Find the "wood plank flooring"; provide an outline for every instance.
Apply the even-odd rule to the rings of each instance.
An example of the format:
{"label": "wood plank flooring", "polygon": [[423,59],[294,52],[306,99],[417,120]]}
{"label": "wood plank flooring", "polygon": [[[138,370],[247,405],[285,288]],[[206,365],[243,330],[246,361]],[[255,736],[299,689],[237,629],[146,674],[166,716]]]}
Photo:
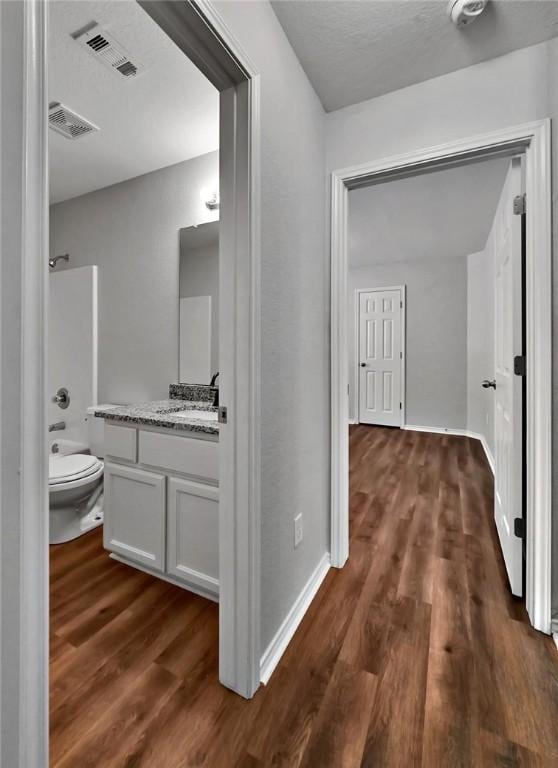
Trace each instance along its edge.
{"label": "wood plank flooring", "polygon": [[351,558],[344,570],[330,572],[269,684],[248,703],[220,686],[217,679],[218,608],[212,603],[108,559],[98,530],[72,543],[51,548],[51,768],[262,768],[266,766],[317,768],[413,768],[558,766],[558,655],[550,639],[530,629],[522,604],[509,595],[492,518],[492,479],[479,442],[465,438],[359,426],[350,432]]}

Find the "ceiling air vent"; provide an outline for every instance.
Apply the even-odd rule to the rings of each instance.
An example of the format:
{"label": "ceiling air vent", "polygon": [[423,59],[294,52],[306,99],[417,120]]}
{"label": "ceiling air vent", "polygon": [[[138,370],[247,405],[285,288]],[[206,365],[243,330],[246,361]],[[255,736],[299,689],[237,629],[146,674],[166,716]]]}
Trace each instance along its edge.
{"label": "ceiling air vent", "polygon": [[144,69],[138,62],[132,59],[121,44],[117,42],[115,38],[94,21],[85,27],[72,34],[73,39],[83,47],[92,55],[119,76],[130,78],[136,76]]}
{"label": "ceiling air vent", "polygon": [[97,126],[85,119],[62,104],[58,102],[54,102],[49,105],[49,124],[52,129],[69,139],[74,140],[79,138],[89,133],[99,130]]}

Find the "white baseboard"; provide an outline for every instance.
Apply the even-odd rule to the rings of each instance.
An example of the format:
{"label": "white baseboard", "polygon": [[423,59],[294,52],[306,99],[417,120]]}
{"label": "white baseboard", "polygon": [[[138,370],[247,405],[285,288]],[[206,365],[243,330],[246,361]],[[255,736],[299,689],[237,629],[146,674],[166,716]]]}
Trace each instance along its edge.
{"label": "white baseboard", "polygon": [[358,420],[350,418],[348,420],[348,424],[351,425],[356,425],[359,423]]}
{"label": "white baseboard", "polygon": [[558,633],[554,632],[552,636],[554,642],[558,650]]}
{"label": "white baseboard", "polygon": [[476,439],[480,441],[484,450],[486,458],[491,470],[493,475],[495,474],[495,464],[494,459],[484,435],[468,431],[467,436],[471,438]]}
{"label": "white baseboard", "polygon": [[494,475],[495,469],[494,459],[485,438],[482,434],[468,430],[440,427],[409,425],[404,425],[402,428],[406,430],[435,433],[440,434],[447,434],[455,436],[463,436],[479,440],[481,443],[483,448],[490,468]]}
{"label": "white baseboard", "polygon": [[316,594],[331,566],[329,553],[325,553],[304,587],[261,658],[260,667],[260,681],[265,685],[269,680]]}
{"label": "white baseboard", "polygon": [[462,430],[450,428],[440,427],[427,426],[413,425],[405,424],[402,428],[406,430],[424,432],[428,432],[433,433],[454,435],[459,436],[469,436],[467,430]]}

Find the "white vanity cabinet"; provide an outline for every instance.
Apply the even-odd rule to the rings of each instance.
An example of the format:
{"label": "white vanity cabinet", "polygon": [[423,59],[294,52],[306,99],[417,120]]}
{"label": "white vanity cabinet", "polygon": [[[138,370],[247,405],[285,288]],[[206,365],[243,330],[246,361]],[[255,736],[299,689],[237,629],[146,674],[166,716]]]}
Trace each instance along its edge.
{"label": "white vanity cabinet", "polygon": [[166,494],[165,490],[166,479],[165,475],[138,468],[106,462],[104,468],[104,506],[105,510],[103,536],[105,548],[122,556],[162,573],[165,567]]}
{"label": "white vanity cabinet", "polygon": [[111,424],[104,425],[110,436],[105,465],[104,545],[117,559],[208,597],[217,599],[219,590],[218,565],[219,538],[218,533],[218,442],[214,439],[207,439],[157,430]]}
{"label": "white vanity cabinet", "polygon": [[218,488],[175,477],[168,477],[167,490],[167,572],[177,578],[183,579],[204,589],[218,592]]}

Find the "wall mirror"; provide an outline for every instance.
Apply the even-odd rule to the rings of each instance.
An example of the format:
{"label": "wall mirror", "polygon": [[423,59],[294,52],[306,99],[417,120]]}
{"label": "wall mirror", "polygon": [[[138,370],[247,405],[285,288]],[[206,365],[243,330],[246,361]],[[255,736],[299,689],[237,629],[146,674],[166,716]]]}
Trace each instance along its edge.
{"label": "wall mirror", "polygon": [[219,298],[219,221],[215,221],[180,229],[179,311],[179,381],[183,383],[200,384],[209,384],[213,375],[219,370],[219,327],[218,320]]}

